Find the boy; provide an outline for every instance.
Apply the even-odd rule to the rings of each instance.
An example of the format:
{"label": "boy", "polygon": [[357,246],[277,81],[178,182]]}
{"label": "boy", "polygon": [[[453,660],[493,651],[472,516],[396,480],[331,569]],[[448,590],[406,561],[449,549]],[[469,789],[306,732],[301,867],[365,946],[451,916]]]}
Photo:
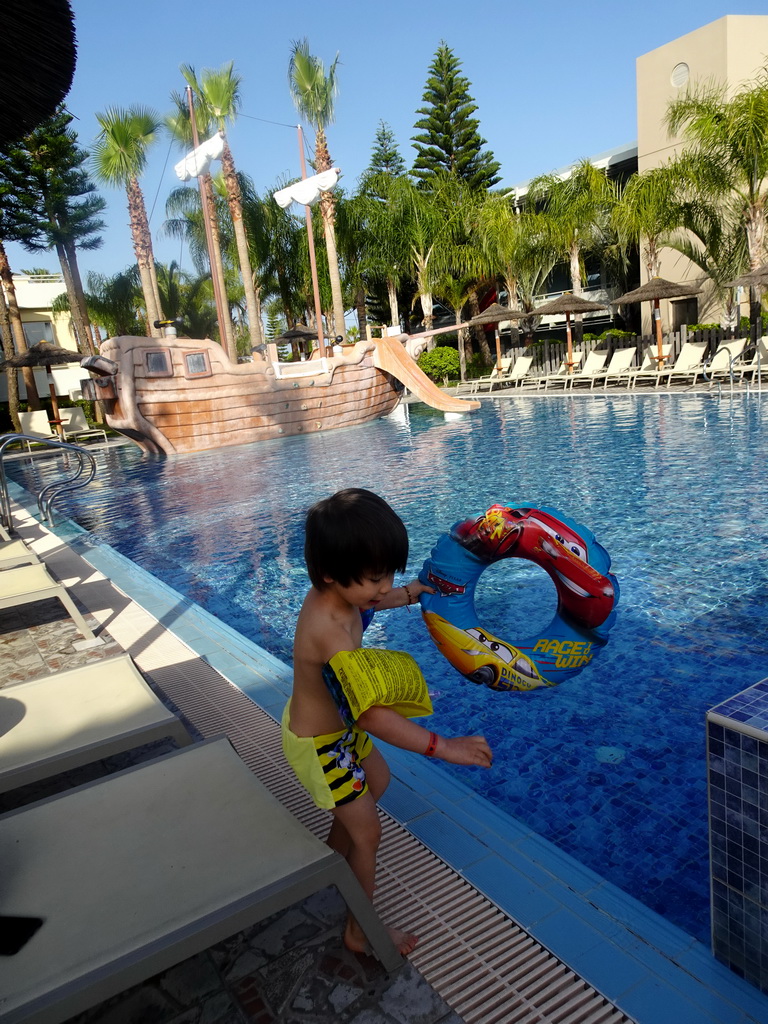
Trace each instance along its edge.
{"label": "boy", "polygon": [[[338,652],[358,650],[373,611],[414,604],[427,588],[417,580],[393,589],[394,571],[405,571],[408,554],[408,539],[404,525],[387,503],[369,490],[345,489],[311,507],[306,520],[305,560],[312,585],[303,603],[295,632],[293,693],[283,716],[283,747],[286,757],[318,806],[332,810],[333,820],[327,843],[347,860],[369,898],[373,898],[377,853],[381,832],[376,804],[390,780],[389,768],[367,733],[399,747],[458,764],[491,767],[492,755],[484,736],[448,737],[438,736],[390,708],[377,704],[362,713],[352,728],[346,727],[323,679],[323,668]],[[364,952],[368,944],[356,920],[348,918],[343,942],[353,951]],[[404,956],[414,949],[418,939],[410,933],[389,929],[395,945]]]}

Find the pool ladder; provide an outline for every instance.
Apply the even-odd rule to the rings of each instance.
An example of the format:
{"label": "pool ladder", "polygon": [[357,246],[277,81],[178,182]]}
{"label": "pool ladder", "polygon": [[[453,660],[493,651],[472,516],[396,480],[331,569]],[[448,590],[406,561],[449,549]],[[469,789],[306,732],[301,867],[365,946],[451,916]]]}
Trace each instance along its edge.
{"label": "pool ladder", "polygon": [[5,528],[9,530],[12,526],[10,502],[5,471],[4,460],[7,448],[14,444],[26,443],[29,450],[29,444],[34,443],[49,448],[71,454],[77,457],[77,467],[73,473],[64,479],[50,483],[43,487],[37,496],[38,508],[43,519],[50,524],[54,523],[52,506],[54,501],[65,493],[84,487],[94,479],[96,471],[96,463],[93,455],[77,445],[65,442],[18,433],[0,435],[0,520]]}

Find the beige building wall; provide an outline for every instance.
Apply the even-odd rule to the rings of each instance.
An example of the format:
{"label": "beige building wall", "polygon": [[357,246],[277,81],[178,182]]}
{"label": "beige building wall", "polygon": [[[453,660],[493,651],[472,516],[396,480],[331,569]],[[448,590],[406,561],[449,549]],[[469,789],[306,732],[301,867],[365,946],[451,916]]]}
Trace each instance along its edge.
{"label": "beige building wall", "polygon": [[[730,96],[752,80],[768,60],[768,15],[728,15],[685,35],[638,58],[636,62],[638,163],[639,172],[658,166],[674,156],[680,147],[680,138],[670,138],[664,125],[665,116],[670,102],[685,94],[686,89],[712,82],[724,83]],[[670,280],[686,282],[701,279],[701,271],[684,256],[667,248],[662,255],[660,275]],[[706,287],[699,297],[698,319],[701,323],[719,321],[722,310]],[[672,302],[662,302],[662,322],[666,328],[673,324]],[[643,331],[650,331],[650,309],[643,309]],[[641,285],[646,280],[645,271],[641,268]]]}

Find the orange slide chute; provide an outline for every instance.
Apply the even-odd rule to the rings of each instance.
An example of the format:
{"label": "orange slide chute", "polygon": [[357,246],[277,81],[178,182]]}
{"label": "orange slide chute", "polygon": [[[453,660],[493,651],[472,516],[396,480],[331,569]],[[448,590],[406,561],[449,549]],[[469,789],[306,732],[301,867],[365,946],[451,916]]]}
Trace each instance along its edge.
{"label": "orange slide chute", "polygon": [[431,407],[443,412],[468,412],[477,410],[480,406],[480,402],[475,400],[463,400],[445,394],[425,375],[397,337],[374,338],[376,347],[374,357],[374,364],[380,369],[390,374],[397,379],[419,399]]}

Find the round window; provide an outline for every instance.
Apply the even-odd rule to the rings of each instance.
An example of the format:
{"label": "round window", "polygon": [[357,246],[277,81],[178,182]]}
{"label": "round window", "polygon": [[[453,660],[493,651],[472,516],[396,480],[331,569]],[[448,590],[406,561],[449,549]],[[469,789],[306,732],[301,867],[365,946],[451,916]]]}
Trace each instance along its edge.
{"label": "round window", "polygon": [[681,62],[676,64],[671,73],[671,84],[676,88],[680,88],[688,82],[690,71],[689,67],[685,62]]}

